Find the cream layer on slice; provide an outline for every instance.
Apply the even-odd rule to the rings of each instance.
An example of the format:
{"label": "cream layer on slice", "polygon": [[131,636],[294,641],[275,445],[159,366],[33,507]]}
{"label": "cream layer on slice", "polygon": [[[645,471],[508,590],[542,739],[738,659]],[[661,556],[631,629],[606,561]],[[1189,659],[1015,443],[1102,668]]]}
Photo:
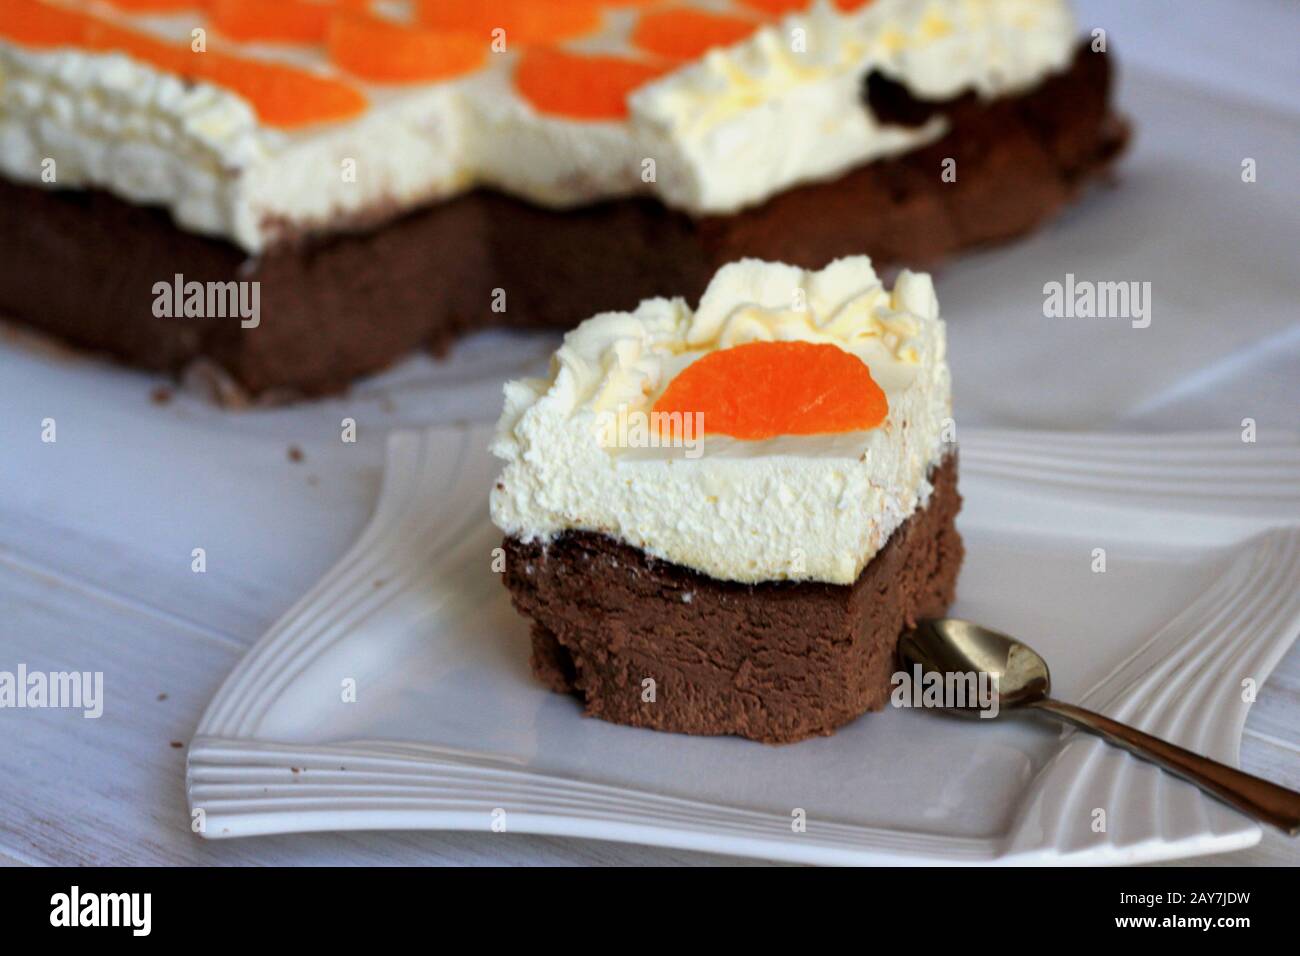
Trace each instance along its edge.
{"label": "cream layer on slice", "polygon": [[[572,529],[604,533],[662,558],[720,579],[747,582],[798,579],[850,584],[902,523],[929,499],[929,470],[943,457],[952,433],[950,376],[945,357],[945,331],[929,275],[903,272],[892,290],[885,288],[866,257],[853,257],[813,272],[778,263],[744,260],[721,268],[694,311],[681,299],[647,299],[635,312],[598,314],[567,334],[546,379],[509,382],[492,452],[505,463],[491,496],[491,518],[508,535],[534,542]],[[706,433],[698,457],[688,447],[648,449],[627,441],[675,376],[695,361],[715,351],[755,341],[797,341],[835,345],[861,358],[888,399],[889,412],[881,426],[866,431],[745,441]]]}
{"label": "cream layer on slice", "polygon": [[[796,184],[831,177],[870,160],[915,148],[944,132],[941,120],[914,130],[879,125],[862,103],[862,80],[877,68],[923,97],[944,98],[969,89],[993,97],[1029,88],[1069,61],[1075,30],[1066,0],[876,0],[852,14],[821,0],[809,10],[764,27],[744,42],[712,51],[634,92],[626,121],[585,122],[540,113],[516,92],[510,81],[517,53],[492,54],[484,70],[451,82],[403,87],[364,86],[372,107],[358,119],[289,132],[266,127],[240,97],[214,86],[192,85],[119,54],[71,50],[28,50],[0,40],[0,173],[21,182],[53,188],[103,188],[132,201],[166,206],[182,228],[226,238],[253,254],[298,233],[335,228],[352,217],[419,206],[483,184],[555,208],[642,192],[690,214],[729,214]],[[577,51],[626,53],[636,10],[610,9],[598,34],[568,44]],[[202,14],[122,19],[165,36],[186,38]],[[263,46],[248,47],[251,54],[324,66],[319,48]],[[57,166],[54,183],[41,176],[48,158]],[[726,9],[726,3],[700,3],[708,9]],[[385,8],[401,14],[400,1]],[[350,161],[356,176],[342,174]]]}

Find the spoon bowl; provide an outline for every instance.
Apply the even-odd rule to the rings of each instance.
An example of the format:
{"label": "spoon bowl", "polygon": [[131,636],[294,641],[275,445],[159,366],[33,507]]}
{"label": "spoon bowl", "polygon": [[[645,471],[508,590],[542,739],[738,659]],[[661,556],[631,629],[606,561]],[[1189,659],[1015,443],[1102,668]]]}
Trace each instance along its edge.
{"label": "spoon bowl", "polygon": [[[952,673],[986,673],[997,677],[998,714],[1032,705],[1050,695],[1051,685],[1050,671],[1044,659],[1027,645],[1003,633],[958,618],[936,618],[919,621],[915,630],[905,635],[900,642],[899,652],[904,665],[910,669],[919,666],[923,672]],[[979,711],[973,707],[948,707],[947,711],[964,716],[979,716]]]}

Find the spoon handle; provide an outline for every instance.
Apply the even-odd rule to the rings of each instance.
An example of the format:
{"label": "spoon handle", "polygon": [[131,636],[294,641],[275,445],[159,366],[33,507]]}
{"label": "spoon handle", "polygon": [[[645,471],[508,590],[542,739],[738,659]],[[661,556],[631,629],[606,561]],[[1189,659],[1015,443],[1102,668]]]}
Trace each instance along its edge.
{"label": "spoon handle", "polygon": [[1268,823],[1294,836],[1300,828],[1300,794],[1192,752],[1086,709],[1050,698],[1043,698],[1029,705],[1093,733],[1141,758],[1152,762],[1198,786],[1203,790],[1257,819]]}

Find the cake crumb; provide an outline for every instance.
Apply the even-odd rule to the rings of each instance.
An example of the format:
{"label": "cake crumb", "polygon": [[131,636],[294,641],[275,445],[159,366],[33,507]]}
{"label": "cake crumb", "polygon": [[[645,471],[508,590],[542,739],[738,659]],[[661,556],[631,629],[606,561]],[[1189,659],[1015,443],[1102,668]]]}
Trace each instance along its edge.
{"label": "cake crumb", "polygon": [[153,404],[161,406],[170,403],[174,396],[174,391],[169,385],[161,384],[154,387],[150,393],[150,400]]}
{"label": "cake crumb", "polygon": [[301,448],[295,444],[288,447],[287,454],[289,461],[296,463],[302,462],[304,460],[305,456]]}
{"label": "cake crumb", "polygon": [[184,745],[182,741],[172,740],[170,743],[170,747],[174,749],[181,749]]}

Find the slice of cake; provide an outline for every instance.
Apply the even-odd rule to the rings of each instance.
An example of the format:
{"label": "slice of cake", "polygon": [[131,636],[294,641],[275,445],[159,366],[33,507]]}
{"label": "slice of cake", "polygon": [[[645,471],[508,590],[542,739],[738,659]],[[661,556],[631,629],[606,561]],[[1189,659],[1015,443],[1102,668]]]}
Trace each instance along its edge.
{"label": "slice of cake", "polygon": [[195,364],[218,373],[231,395],[289,397],[331,393],[419,347],[441,349],[463,331],[494,325],[571,327],[579,318],[672,290],[696,299],[720,265],[749,255],[813,266],[863,250],[881,261],[916,263],[1023,234],[1046,220],[1105,172],[1124,143],[1125,129],[1110,107],[1110,56],[1081,45],[1065,0],[480,0],[0,0],[0,314],[145,368],[180,372]]}
{"label": "slice of cake", "polygon": [[960,505],[944,329],[930,277],[905,271],[890,292],[864,256],[838,260],[819,272],[749,259],[726,266],[716,274],[694,311],[681,299],[647,299],[634,312],[598,314],[567,335],[546,379],[510,382],[493,452],[506,463],[490,497],[492,518],[505,534],[506,582],[517,609],[532,622],[532,670],[552,689],[581,697],[588,714],[619,723],[685,733],[735,735],[781,743],[826,733],[887,701],[899,635],[918,617],[942,614],[951,602],[964,550],[954,524]]}

